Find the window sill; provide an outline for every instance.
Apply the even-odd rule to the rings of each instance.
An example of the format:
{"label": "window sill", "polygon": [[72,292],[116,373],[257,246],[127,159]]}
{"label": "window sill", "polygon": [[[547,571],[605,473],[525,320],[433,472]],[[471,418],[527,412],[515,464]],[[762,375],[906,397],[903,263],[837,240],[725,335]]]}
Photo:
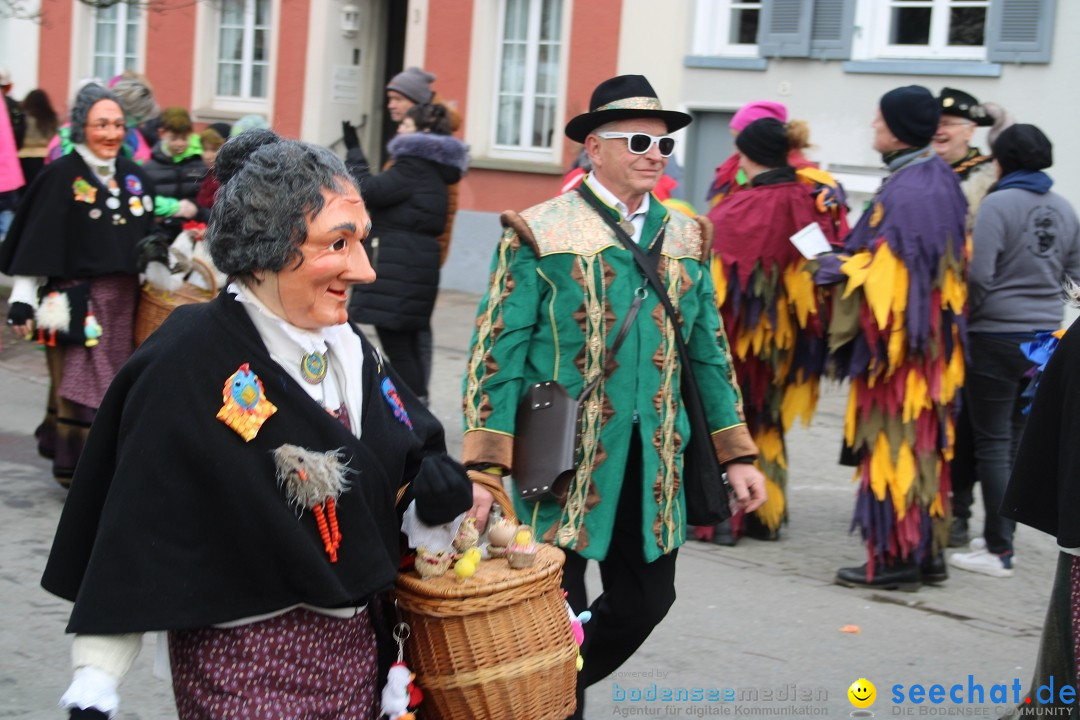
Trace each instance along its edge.
{"label": "window sill", "polygon": [[883,60],[846,61],[842,64],[843,72],[861,74],[881,74],[972,77],[1000,77],[1002,73],[1002,65],[998,63],[964,60],[889,59]]}
{"label": "window sill", "polygon": [[198,108],[191,111],[192,120],[197,123],[206,123],[211,124],[217,122],[222,122],[233,123],[251,112],[247,112],[217,109],[212,107]]}
{"label": "window sill", "polygon": [[684,57],[684,66],[688,68],[721,69],[730,70],[763,71],[768,68],[768,60],[764,58],[744,57],[696,56],[692,54]]}
{"label": "window sill", "polygon": [[470,169],[477,169],[527,173],[563,176],[566,172],[565,168],[556,163],[538,162],[485,157],[481,158],[472,157],[469,164]]}

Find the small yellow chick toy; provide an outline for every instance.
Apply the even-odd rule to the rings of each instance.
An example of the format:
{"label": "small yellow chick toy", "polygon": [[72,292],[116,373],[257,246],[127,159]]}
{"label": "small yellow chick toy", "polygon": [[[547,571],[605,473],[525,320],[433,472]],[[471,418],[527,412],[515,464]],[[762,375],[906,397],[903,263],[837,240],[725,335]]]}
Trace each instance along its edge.
{"label": "small yellow chick toy", "polygon": [[479,565],[482,558],[482,553],[478,547],[474,546],[475,547],[468,548],[463,555],[463,557],[471,559],[475,564]]}
{"label": "small yellow chick toy", "polygon": [[526,526],[521,526],[515,536],[514,544],[520,546],[527,546],[532,544],[532,539],[533,537],[531,529]]}
{"label": "small yellow chick toy", "polygon": [[460,581],[464,581],[476,573],[478,562],[467,554],[458,560],[454,567],[454,571]]}

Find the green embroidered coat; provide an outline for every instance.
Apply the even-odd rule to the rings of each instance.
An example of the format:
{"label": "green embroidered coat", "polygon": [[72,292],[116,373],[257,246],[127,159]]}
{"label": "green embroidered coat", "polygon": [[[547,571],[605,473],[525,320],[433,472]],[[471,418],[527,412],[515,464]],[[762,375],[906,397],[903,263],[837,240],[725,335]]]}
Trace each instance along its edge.
{"label": "green embroidered coat", "polygon": [[[494,255],[488,291],[480,303],[464,385],[465,434],[463,460],[466,464],[497,464],[513,470],[514,413],[529,384],[555,379],[573,396],[605,367],[607,352],[643,278],[634,260],[601,216],[576,192],[568,192],[518,214],[503,213],[504,232]],[[651,288],[616,358],[617,363],[586,402],[580,464],[564,508],[552,501],[516,505],[518,516],[528,521],[537,511],[537,530],[546,540],[596,560],[607,555],[632,432],[639,432],[643,454],[643,553],[648,562],[675,549],[686,540],[685,501],[680,482],[682,452],[690,425],[680,400],[680,364],[671,321]],[[666,226],[659,273],[680,316],[720,462],[758,453],[746,428],[727,343],[716,308],[708,263],[712,234],[708,221],[670,213],[652,196],[641,239],[647,249]]]}

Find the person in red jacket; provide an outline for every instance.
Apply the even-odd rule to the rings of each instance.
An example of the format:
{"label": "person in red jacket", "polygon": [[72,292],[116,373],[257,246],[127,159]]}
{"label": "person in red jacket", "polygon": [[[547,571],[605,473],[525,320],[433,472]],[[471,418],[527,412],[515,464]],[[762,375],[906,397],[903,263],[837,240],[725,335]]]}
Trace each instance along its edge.
{"label": "person in red jacket", "polygon": [[[817,227],[828,244],[837,243],[836,230],[830,214],[817,208],[812,189],[798,179],[795,168],[789,162],[790,126],[770,116],[748,124],[736,138],[738,165],[748,180],[745,188],[707,213],[715,228],[712,272],[722,319],[731,344],[735,369],[741,388],[748,427],[760,451],[756,463],[767,480],[767,502],[751,514],[738,513],[731,522],[717,527],[711,539],[718,544],[734,544],[741,535],[768,540],[780,539],[780,527],[787,519],[785,492],[788,466],[783,436],[798,415],[808,424],[813,413],[826,354],[824,291],[815,288],[804,257],[789,238],[808,227]],[[710,528],[697,528],[698,539],[710,539]]]}

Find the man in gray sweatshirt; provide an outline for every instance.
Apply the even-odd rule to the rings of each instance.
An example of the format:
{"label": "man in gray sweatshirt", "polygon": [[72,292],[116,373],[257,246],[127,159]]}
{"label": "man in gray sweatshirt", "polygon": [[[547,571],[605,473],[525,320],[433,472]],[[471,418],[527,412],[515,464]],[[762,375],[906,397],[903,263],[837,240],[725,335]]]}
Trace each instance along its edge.
{"label": "man in gray sweatshirt", "polygon": [[1052,144],[1034,125],[1018,124],[1004,130],[991,147],[1001,175],[979,208],[973,232],[973,255],[969,270],[969,356],[963,397],[970,415],[975,445],[975,475],[982,488],[985,513],[984,537],[972,542],[971,552],[954,553],[948,562],[956,568],[998,577],[1012,576],[1014,521],[998,514],[1025,419],[1022,396],[1032,364],[1021,350],[1021,344],[1034,339],[1037,331],[1058,329],[1063,319],[1063,287],[1069,280],[1080,281],[1080,221],[1067,200],[1049,190],[1053,181],[1043,170],[1052,165]]}

